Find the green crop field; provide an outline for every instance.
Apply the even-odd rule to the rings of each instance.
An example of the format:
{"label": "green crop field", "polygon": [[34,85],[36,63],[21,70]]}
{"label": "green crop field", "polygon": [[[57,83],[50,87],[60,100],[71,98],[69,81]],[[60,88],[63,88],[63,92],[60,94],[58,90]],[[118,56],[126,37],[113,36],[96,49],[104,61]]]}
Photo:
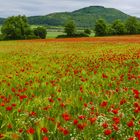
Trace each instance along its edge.
{"label": "green crop field", "polygon": [[[140,36],[131,36],[129,37],[114,37],[98,38],[68,39],[55,39],[23,41],[6,41],[0,42],[0,139],[5,140],[87,140],[130,140],[132,139],[139,140],[140,132],[140,50]],[[54,34],[49,35],[54,37]]]}

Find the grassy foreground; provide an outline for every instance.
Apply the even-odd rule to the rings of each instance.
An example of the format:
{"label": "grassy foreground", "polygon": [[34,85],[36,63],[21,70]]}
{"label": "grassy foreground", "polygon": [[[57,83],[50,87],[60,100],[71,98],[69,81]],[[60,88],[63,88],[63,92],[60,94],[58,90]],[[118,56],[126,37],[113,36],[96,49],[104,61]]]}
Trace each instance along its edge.
{"label": "grassy foreground", "polygon": [[106,38],[101,38],[106,42],[93,41],[95,42],[75,41],[38,41],[22,41],[0,42],[0,139],[7,140],[88,140],[140,140],[140,59],[140,43],[131,42],[131,37],[129,37],[127,42],[120,42],[118,41],[114,42],[106,41]]}

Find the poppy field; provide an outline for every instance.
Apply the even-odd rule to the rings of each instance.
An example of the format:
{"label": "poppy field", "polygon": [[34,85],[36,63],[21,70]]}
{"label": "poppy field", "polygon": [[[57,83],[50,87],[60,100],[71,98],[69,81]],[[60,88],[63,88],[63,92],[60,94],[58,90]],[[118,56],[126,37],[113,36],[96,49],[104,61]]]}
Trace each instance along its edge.
{"label": "poppy field", "polygon": [[0,139],[5,140],[140,140],[140,36],[126,37],[112,37],[81,39],[59,39],[23,41],[12,41],[0,42]]}

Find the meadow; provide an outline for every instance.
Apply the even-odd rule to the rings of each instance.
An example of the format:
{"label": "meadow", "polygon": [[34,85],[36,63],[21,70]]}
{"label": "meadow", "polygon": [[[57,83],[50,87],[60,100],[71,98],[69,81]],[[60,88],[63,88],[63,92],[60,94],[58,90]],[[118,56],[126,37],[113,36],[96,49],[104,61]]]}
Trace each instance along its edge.
{"label": "meadow", "polygon": [[0,44],[0,139],[5,140],[140,140],[140,58],[140,36],[125,36],[121,37],[86,38],[76,39],[58,39],[17,41],[1,41]]}

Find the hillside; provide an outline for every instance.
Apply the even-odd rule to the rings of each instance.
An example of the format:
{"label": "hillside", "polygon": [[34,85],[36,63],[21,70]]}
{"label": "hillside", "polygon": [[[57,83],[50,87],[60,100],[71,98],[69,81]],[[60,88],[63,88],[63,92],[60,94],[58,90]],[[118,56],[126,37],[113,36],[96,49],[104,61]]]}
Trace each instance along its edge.
{"label": "hillside", "polygon": [[0,25],[3,24],[3,23],[5,19],[4,18],[0,18]]}
{"label": "hillside", "polygon": [[[117,19],[121,19],[123,21],[125,20],[130,16],[116,9],[112,8],[107,8],[100,6],[91,6],[89,7],[84,8],[71,12],[67,12],[53,13],[48,15],[42,16],[36,16],[28,17],[29,23],[35,25],[43,25],[60,26],[65,24],[67,20],[71,19],[75,21],[77,25],[77,26],[82,27],[92,27],[94,26],[97,19],[101,18],[105,19],[108,23],[112,23],[113,21]],[[4,20],[3,18],[0,18],[0,24],[2,24]]]}
{"label": "hillside", "polygon": [[29,17],[29,22],[32,24],[44,24],[57,26],[60,25],[64,25],[67,20],[70,19],[74,20],[76,22],[77,26],[82,27],[93,27],[97,19],[102,18],[106,20],[106,21],[110,23],[117,19],[125,20],[130,16],[116,9],[112,8],[107,8],[100,6],[91,6],[82,9],[71,12],[53,13],[45,16],[41,16]]}

